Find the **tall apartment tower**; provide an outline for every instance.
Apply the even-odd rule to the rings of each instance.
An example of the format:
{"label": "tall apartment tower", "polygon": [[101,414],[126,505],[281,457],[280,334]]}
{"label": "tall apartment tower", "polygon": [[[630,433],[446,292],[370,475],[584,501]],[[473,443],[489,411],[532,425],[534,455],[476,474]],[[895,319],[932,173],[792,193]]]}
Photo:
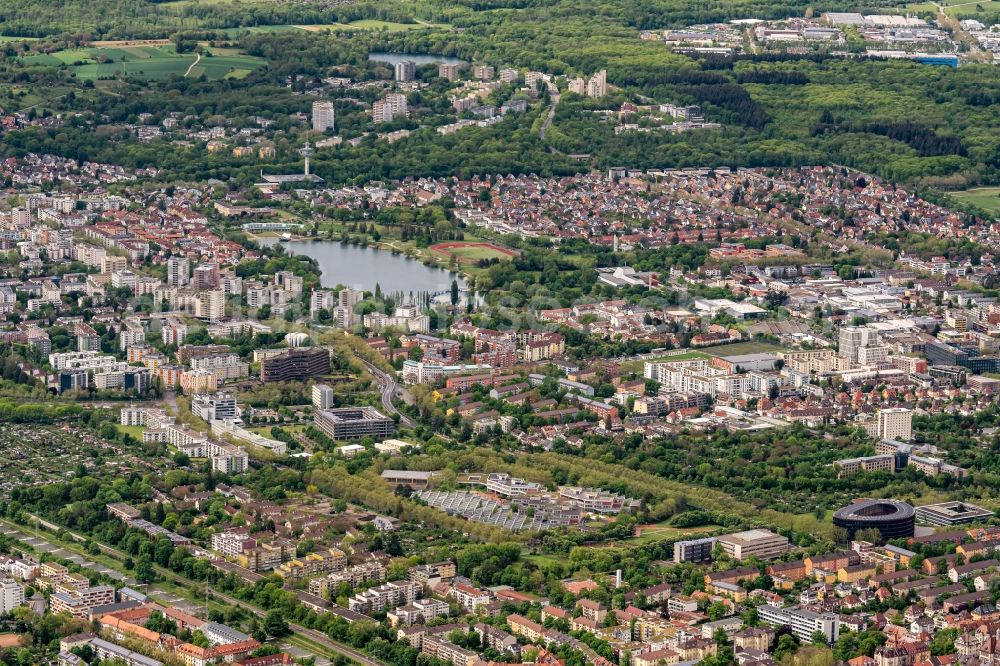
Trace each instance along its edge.
{"label": "tall apartment tower", "polygon": [[337,306],[333,309],[332,314],[334,325],[340,328],[349,329],[353,328],[358,321],[358,318],[355,311],[357,306],[363,299],[364,295],[362,291],[348,288],[340,290],[338,294],[338,301]]}
{"label": "tall apartment tower", "polygon": [[190,261],[185,257],[172,256],[167,261],[167,286],[185,286],[190,283]]}
{"label": "tall apartment tower", "polygon": [[335,125],[335,113],[333,103],[329,101],[315,101],[312,107],[312,124],[313,130],[323,132],[329,129],[334,129]]}
{"label": "tall apartment tower", "polygon": [[460,68],[458,64],[454,63],[440,63],[438,69],[438,73],[439,77],[444,78],[450,81],[456,81],[459,77],[459,72]]}
{"label": "tall apartment tower", "polygon": [[225,293],[220,290],[212,290],[198,292],[195,304],[195,316],[213,323],[218,321],[225,316]]}
{"label": "tall apartment tower", "polygon": [[401,82],[414,81],[416,74],[416,66],[415,62],[406,60],[396,63],[395,68],[395,80]]}
{"label": "tall apartment tower", "polygon": [[363,291],[349,288],[346,288],[339,291],[338,296],[338,305],[353,309],[362,301],[364,296]]}
{"label": "tall apartment tower", "polygon": [[390,105],[394,117],[402,116],[406,116],[408,111],[407,99],[406,95],[399,93],[389,93],[385,99],[386,103]]}
{"label": "tall apartment tower", "polygon": [[390,122],[393,118],[393,112],[390,104],[384,100],[376,100],[372,106],[372,121],[375,123],[379,123]]}
{"label": "tall apartment tower", "polygon": [[587,83],[587,96],[593,98],[601,98],[607,96],[606,70],[601,70],[589,79]]}
{"label": "tall apartment tower", "polygon": [[193,278],[194,287],[200,290],[205,289],[213,289],[217,287],[219,283],[219,268],[218,264],[212,263],[206,263],[198,266],[194,269]]}

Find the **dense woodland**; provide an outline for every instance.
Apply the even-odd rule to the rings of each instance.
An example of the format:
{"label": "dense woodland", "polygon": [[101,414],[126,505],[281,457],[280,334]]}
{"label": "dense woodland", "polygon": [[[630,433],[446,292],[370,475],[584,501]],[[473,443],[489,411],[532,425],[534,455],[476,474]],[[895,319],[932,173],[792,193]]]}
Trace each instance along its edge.
{"label": "dense woodland", "polygon": [[[366,60],[371,50],[438,54],[575,76],[607,68],[612,97],[602,103],[565,94],[544,144],[537,137],[547,100],[529,112],[496,125],[442,136],[430,128],[447,120],[442,87],[435,88],[432,67],[420,73],[433,86],[417,100],[426,114],[419,122],[401,121],[400,129],[430,125],[388,148],[372,139],[320,151],[314,158],[315,170],[327,180],[356,182],[408,176],[500,172],[562,175],[594,167],[775,166],[841,162],[895,180],[948,188],[993,182],[1000,178],[1000,86],[993,67],[978,65],[942,68],[901,61],[849,60],[818,56],[748,56],[699,60],[671,53],[659,43],[638,40],[638,30],[736,18],[802,15],[807,7],[798,1],[750,0],[692,6],[673,1],[611,3],[576,0],[468,0],[454,4],[423,0],[405,8],[382,1],[337,6],[289,3],[155,3],[137,0],[121,3],[63,1],[39,9],[36,3],[12,0],[0,8],[0,34],[48,34],[48,39],[25,46],[6,44],[0,74],[0,106],[16,84],[70,90],[47,111],[93,112],[122,123],[143,112],[233,117],[260,115],[277,120],[278,159],[266,167],[278,173],[299,167],[297,127],[288,122],[288,114],[306,110],[308,99],[290,93],[333,69],[359,80],[392,78],[389,70]],[[23,64],[18,56],[25,47],[32,52],[93,37],[165,37],[181,32],[192,38],[234,38],[247,53],[269,59],[270,66],[242,80],[209,81],[177,79],[126,83],[121,95],[106,95],[74,79],[70,69]],[[36,151],[118,163],[131,167],[158,166],[167,176],[189,179],[230,178],[249,183],[259,166],[253,159],[206,153],[202,145],[179,149],[164,139],[141,145],[120,130],[85,125],[88,115],[72,128],[8,133],[3,143],[6,154]],[[659,102],[701,104],[708,119],[723,124],[723,130],[618,136],[591,111],[641,97]],[[360,31],[323,34],[290,30],[271,33],[219,32],[253,24],[349,22],[360,18],[412,22],[416,19],[446,24],[452,29],[416,29],[394,33]],[[336,97],[339,132],[356,137],[366,129],[364,115]],[[888,5],[860,2],[846,9],[878,10]],[[809,8],[815,13],[827,8],[822,2]]]}

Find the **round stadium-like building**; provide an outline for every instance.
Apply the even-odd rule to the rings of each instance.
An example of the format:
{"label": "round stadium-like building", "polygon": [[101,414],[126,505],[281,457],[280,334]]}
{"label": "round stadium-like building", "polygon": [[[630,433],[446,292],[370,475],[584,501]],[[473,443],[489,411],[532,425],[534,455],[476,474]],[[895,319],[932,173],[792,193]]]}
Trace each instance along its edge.
{"label": "round stadium-like building", "polygon": [[874,528],[879,530],[883,542],[893,539],[914,536],[915,509],[906,502],[889,499],[872,499],[862,500],[840,509],[833,516],[833,525],[845,528],[852,539],[859,530]]}

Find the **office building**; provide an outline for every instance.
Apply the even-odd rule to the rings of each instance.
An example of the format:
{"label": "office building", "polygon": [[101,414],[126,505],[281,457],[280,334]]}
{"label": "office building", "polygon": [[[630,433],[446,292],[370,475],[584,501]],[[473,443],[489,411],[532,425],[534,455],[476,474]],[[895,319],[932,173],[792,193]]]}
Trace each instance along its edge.
{"label": "office building", "polygon": [[377,438],[383,438],[391,436],[395,430],[395,424],[393,420],[385,416],[374,407],[351,407],[321,410],[317,411],[315,417],[315,424],[334,440],[355,439],[370,436]]}
{"label": "office building", "polygon": [[906,442],[912,439],[912,420],[913,414],[912,410],[904,408],[884,408],[879,411],[877,417],[877,439]]}
{"label": "office building", "polygon": [[858,363],[858,349],[872,343],[875,336],[874,331],[865,327],[855,326],[848,326],[840,329],[839,334],[839,355],[851,363]]}
{"label": "office building", "polygon": [[265,382],[276,381],[303,381],[311,377],[329,374],[330,370],[330,353],[327,349],[320,347],[293,348],[281,355],[263,359],[261,363],[261,380]]}
{"label": "office building", "polygon": [[195,395],[191,403],[191,410],[194,415],[210,423],[216,420],[235,420],[237,416],[237,405],[235,397],[230,393],[221,392],[213,395]]}
{"label": "office building", "polygon": [[678,541],[674,543],[674,563],[711,561],[712,557],[712,553],[714,546],[717,541],[716,537],[709,537],[699,539]]}
{"label": "office building", "polygon": [[334,391],[330,386],[322,384],[315,384],[312,388],[312,404],[317,409],[331,409],[334,405]]}
{"label": "office building", "polygon": [[883,542],[893,539],[914,536],[915,511],[912,506],[902,501],[889,499],[878,499],[876,500],[861,500],[840,509],[833,515],[833,525],[847,529],[849,538],[853,539],[858,530],[871,528],[878,529]]}
{"label": "office building", "polygon": [[916,520],[923,524],[938,526],[947,526],[967,523],[982,522],[992,517],[995,513],[981,507],[967,502],[954,501],[940,503],[921,506],[915,508]]}
{"label": "office building", "polygon": [[881,455],[869,456],[839,460],[834,462],[833,466],[837,469],[838,477],[846,477],[853,476],[861,472],[878,472],[882,471],[890,473],[896,472],[896,456],[891,454],[883,454]]}
{"label": "office building", "polygon": [[789,542],[787,538],[764,529],[753,529],[719,537],[718,542],[729,557],[739,560],[745,560],[752,556],[762,559],[771,559],[779,556],[789,549]]}
{"label": "office building", "polygon": [[314,131],[324,132],[327,130],[333,130],[335,126],[335,114],[333,102],[328,101],[315,101],[312,107],[312,126]]}
{"label": "office building", "polygon": [[416,76],[416,66],[415,62],[408,60],[399,61],[395,66],[395,80],[401,82],[406,82],[413,81]]}

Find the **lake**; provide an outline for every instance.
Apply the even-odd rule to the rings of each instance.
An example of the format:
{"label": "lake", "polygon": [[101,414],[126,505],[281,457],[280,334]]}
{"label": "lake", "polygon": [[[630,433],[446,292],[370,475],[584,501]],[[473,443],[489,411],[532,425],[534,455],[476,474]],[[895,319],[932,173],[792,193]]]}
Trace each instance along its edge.
{"label": "lake", "polygon": [[389,53],[381,52],[374,52],[369,54],[369,60],[385,63],[394,66],[400,62],[408,60],[413,62],[418,65],[447,63],[448,64],[467,64],[467,62],[458,58],[440,55],[416,54]]}
{"label": "lake", "polygon": [[[401,292],[408,297],[411,291],[414,295],[424,292],[432,293],[450,290],[452,280],[456,279],[463,290],[466,285],[460,276],[451,274],[446,270],[428,266],[403,254],[326,240],[297,240],[281,243],[290,254],[306,255],[318,261],[322,273],[321,285],[331,288],[339,284],[352,288],[374,291],[377,282],[383,293]],[[257,238],[261,246],[272,246],[278,243],[278,238]]]}

